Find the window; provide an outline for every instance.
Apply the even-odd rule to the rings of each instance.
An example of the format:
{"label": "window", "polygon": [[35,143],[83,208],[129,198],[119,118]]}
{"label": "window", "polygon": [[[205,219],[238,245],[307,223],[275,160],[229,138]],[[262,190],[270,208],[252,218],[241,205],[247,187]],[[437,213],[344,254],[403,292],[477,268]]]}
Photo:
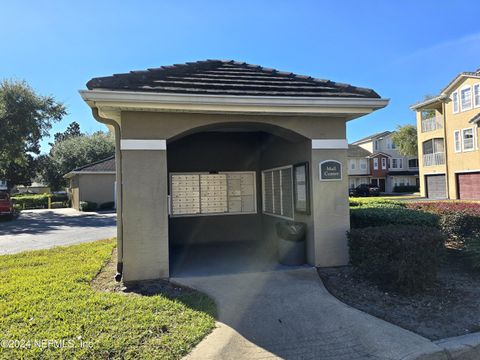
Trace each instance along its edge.
{"label": "window", "polygon": [[378,158],[374,158],[373,160],[373,164],[374,170],[378,170],[379,166]]}
{"label": "window", "polygon": [[455,130],[454,133],[454,146],[455,152],[461,152],[461,134],[460,130]]}
{"label": "window", "polygon": [[469,151],[474,150],[474,135],[473,128],[462,129],[463,150],[464,151]]}
{"label": "window", "polygon": [[217,174],[201,173],[176,173],[170,175],[170,216],[193,216],[231,214],[256,213],[256,201],[255,172],[226,172]]}
{"label": "window", "polygon": [[360,159],[360,169],[362,170],[366,170],[367,168],[367,159]]}
{"label": "window", "polygon": [[422,146],[423,148],[423,154],[427,154],[442,153],[444,152],[444,148],[443,139],[441,138],[436,138],[423,142]]}
{"label": "window", "polygon": [[474,106],[476,107],[480,107],[480,83],[478,83],[473,86],[474,91],[473,95],[474,99]]}
{"label": "window", "polygon": [[387,160],[386,158],[382,158],[381,160],[382,164],[382,169],[385,170],[387,169]]}
{"label": "window", "polygon": [[349,166],[351,170],[355,170],[356,166],[356,160],[354,159],[350,159],[349,162]]}
{"label": "window", "polygon": [[379,142],[380,141],[376,140],[374,142],[374,148],[377,152],[379,149]]}
{"label": "window", "polygon": [[452,95],[453,113],[458,113],[459,109],[458,98],[458,93],[456,92],[455,91]]}
{"label": "window", "polygon": [[282,168],[266,170],[262,172],[262,183],[264,196],[263,197],[263,212],[266,214],[284,217],[286,218],[293,219],[293,189],[292,166]]}
{"label": "window", "polygon": [[408,167],[411,168],[418,168],[418,159],[416,158],[412,159],[409,159],[408,162]]}
{"label": "window", "polygon": [[392,159],[391,160],[391,169],[402,169],[403,167],[403,159],[401,158],[394,158]]}
{"label": "window", "polygon": [[409,178],[405,177],[395,177],[394,180],[394,185],[397,186],[406,186],[410,185]]}
{"label": "window", "polygon": [[396,146],[394,141],[392,139],[391,143],[391,147],[392,149],[396,149]]}
{"label": "window", "polygon": [[468,87],[460,90],[461,107],[461,111],[465,111],[471,109],[472,107],[472,94],[471,87]]}

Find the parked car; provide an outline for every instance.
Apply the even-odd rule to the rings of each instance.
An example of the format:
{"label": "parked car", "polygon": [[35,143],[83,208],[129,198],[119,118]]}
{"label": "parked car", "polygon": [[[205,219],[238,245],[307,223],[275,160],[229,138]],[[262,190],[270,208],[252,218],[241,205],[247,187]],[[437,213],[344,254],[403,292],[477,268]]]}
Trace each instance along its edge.
{"label": "parked car", "polygon": [[361,196],[365,197],[372,196],[379,196],[380,194],[380,190],[377,186],[370,184],[362,184],[358,186],[349,190],[349,196],[355,197],[359,197]]}
{"label": "parked car", "polygon": [[15,214],[13,203],[8,193],[4,192],[0,192],[0,216],[5,217],[3,216],[13,217]]}

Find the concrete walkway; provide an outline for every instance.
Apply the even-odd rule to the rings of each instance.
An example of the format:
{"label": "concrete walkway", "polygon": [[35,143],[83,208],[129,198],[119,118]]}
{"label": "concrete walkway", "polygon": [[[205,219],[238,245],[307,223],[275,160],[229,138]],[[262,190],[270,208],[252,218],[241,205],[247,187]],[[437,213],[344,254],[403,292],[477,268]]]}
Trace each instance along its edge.
{"label": "concrete walkway", "polygon": [[116,213],[101,214],[95,213],[82,213],[70,208],[66,209],[36,210],[30,210],[22,211],[20,215],[17,219],[10,221],[4,221],[0,222],[0,255],[16,253],[24,251],[48,248],[61,245],[68,245],[98,240],[116,236]]}
{"label": "concrete walkway", "polygon": [[327,360],[386,359],[446,359],[443,353],[432,357],[423,355],[443,350],[427,339],[350,307],[330,295],[323,285],[314,268],[305,268],[303,269],[193,277],[174,277],[172,281],[201,290],[215,299],[219,310],[218,327],[187,356],[188,360],[201,359],[310,359]]}

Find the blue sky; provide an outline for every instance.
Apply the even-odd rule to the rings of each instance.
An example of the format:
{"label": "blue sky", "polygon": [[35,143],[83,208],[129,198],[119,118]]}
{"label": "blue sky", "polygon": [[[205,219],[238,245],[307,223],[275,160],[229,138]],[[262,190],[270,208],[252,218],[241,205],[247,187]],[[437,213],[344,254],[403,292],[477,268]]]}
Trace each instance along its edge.
{"label": "blue sky", "polygon": [[[437,94],[458,72],[475,70],[480,67],[480,25],[478,21],[478,1],[426,1],[414,0],[390,1],[354,0],[332,1],[207,1],[14,1],[0,0],[2,30],[0,34],[0,78],[24,79],[41,94],[50,94],[66,104],[69,114],[62,122],[55,125],[52,133],[64,130],[71,121],[78,121],[84,131],[92,132],[104,128],[94,121],[88,108],[77,93],[91,77],[209,58],[232,59],[375,89],[381,96],[392,99],[388,108],[348,123],[348,140],[353,141],[374,132],[394,129],[397,124],[414,123],[414,115],[408,106],[429,94]],[[49,150],[45,138],[43,151]]]}

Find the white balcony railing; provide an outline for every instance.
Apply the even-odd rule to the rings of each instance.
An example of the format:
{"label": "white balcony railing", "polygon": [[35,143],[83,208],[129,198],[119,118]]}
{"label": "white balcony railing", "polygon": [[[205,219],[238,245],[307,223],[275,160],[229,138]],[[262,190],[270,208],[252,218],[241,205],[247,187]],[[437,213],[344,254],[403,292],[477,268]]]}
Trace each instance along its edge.
{"label": "white balcony railing", "polygon": [[422,120],[422,132],[428,132],[443,128],[443,122],[442,117],[438,116],[435,117],[433,117],[426,119]]}
{"label": "white balcony railing", "polygon": [[445,157],[444,152],[437,152],[439,153],[425,154],[423,156],[423,166],[428,166],[441,165],[445,164]]}

